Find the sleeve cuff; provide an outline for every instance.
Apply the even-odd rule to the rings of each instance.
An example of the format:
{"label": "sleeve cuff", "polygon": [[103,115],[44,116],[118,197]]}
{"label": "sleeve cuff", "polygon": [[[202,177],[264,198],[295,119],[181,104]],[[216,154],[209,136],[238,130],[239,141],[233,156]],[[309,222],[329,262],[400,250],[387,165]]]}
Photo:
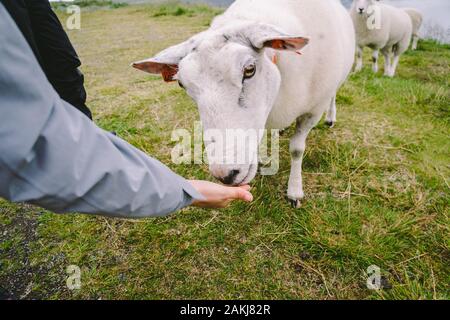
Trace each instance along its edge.
{"label": "sleeve cuff", "polygon": [[185,205],[190,205],[195,201],[193,200],[198,200],[202,201],[207,199],[193,187],[188,180],[184,180],[182,186],[182,188],[184,192],[187,199],[186,200],[187,204]]}

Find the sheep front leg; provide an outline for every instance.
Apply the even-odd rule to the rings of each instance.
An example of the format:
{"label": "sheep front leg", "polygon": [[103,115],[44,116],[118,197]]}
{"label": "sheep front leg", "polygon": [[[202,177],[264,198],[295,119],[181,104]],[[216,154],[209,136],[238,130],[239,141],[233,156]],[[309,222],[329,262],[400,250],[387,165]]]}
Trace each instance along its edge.
{"label": "sheep front leg", "polygon": [[356,49],[357,57],[355,71],[356,72],[360,72],[362,70],[363,64],[363,48],[359,46],[358,45]]}
{"label": "sheep front leg", "polygon": [[330,106],[327,112],[325,124],[329,126],[331,128],[333,128],[336,122],[336,96],[334,96],[331,101],[331,102]]}
{"label": "sheep front leg", "polygon": [[296,132],[290,142],[291,166],[290,176],[288,186],[288,191],[287,195],[291,205],[295,208],[299,208],[301,204],[301,201],[304,197],[302,181],[302,165],[303,157],[306,145],[306,140],[308,135],[312,128],[316,126],[322,115],[316,116],[309,114],[305,114],[297,119]]}
{"label": "sheep front leg", "polygon": [[379,50],[377,49],[373,51],[372,60],[373,66],[372,64],[372,69],[374,73],[377,73],[378,71],[378,64],[379,54]]}

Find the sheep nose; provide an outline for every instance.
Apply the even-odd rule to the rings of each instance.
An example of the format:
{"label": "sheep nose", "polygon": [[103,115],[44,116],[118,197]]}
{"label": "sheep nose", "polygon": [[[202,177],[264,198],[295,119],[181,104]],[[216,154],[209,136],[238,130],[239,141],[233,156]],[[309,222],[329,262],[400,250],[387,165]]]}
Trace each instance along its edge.
{"label": "sheep nose", "polygon": [[364,8],[359,8],[359,13],[363,14],[362,13],[364,12]]}
{"label": "sheep nose", "polygon": [[227,185],[233,185],[234,182],[236,177],[239,175],[240,171],[241,170],[231,170],[227,176],[225,177],[218,178],[221,182]]}

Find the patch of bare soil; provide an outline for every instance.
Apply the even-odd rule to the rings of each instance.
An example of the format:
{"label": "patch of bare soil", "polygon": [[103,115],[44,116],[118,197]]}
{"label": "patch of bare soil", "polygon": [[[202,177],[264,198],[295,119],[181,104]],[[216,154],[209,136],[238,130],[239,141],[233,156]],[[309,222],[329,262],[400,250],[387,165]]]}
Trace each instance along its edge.
{"label": "patch of bare soil", "polygon": [[[38,210],[28,205],[21,205],[12,218],[11,223],[5,224],[0,224],[0,243],[5,244],[12,243],[12,245],[6,245],[0,246],[0,300],[21,299],[44,299],[49,298],[56,292],[60,293],[66,291],[65,282],[65,266],[67,266],[64,255],[60,254],[46,257],[41,257],[34,262],[31,256],[33,245],[38,241],[46,241],[39,238],[38,229],[39,223],[38,219],[39,215]],[[37,212],[32,214],[24,212],[29,212],[32,210]]]}

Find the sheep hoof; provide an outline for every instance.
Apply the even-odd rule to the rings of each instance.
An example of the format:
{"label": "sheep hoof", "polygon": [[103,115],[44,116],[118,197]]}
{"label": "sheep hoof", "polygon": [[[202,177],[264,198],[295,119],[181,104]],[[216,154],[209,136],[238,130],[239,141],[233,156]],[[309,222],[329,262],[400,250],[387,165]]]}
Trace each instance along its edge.
{"label": "sheep hoof", "polygon": [[297,199],[291,199],[289,198],[288,200],[292,208],[297,209],[301,208],[301,200]]}
{"label": "sheep hoof", "polygon": [[335,126],[335,122],[333,121],[325,121],[325,123],[328,127],[333,128]]}

